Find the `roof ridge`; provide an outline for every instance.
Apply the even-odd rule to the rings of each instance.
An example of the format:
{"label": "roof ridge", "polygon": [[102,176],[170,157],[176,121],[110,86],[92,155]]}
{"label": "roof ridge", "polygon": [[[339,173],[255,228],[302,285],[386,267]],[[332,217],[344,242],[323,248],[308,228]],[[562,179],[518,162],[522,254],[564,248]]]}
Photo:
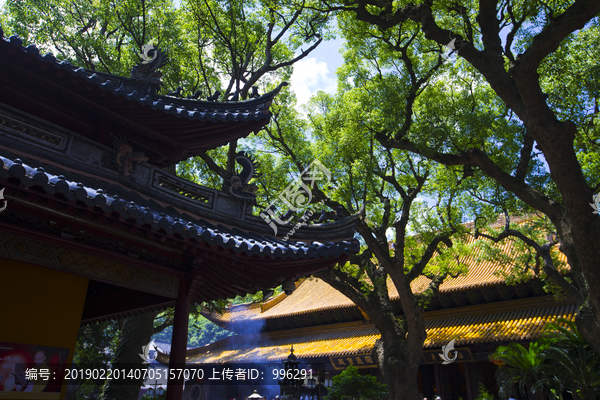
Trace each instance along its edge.
{"label": "roof ridge", "polygon": [[[171,106],[165,101],[177,102],[180,108],[196,106],[202,108],[220,108],[219,112],[227,112],[229,108],[237,108],[254,105],[263,105],[271,101],[273,97],[279,93],[283,87],[290,85],[285,81],[281,83],[273,90],[255,98],[239,101],[206,101],[158,94],[149,92],[145,93],[139,93],[136,87],[127,87],[124,85],[125,81],[143,82],[138,79],[85,68],[78,65],[73,65],[67,59],[59,60],[53,53],[47,52],[44,56],[34,42],[25,47],[23,43],[23,39],[16,35],[8,37],[4,36],[4,32],[0,29],[0,39],[5,43],[16,47],[25,53],[36,57],[41,61],[54,65],[56,68],[66,70],[72,74],[91,82],[101,88],[123,96],[132,98],[143,105],[145,96],[155,97],[158,101],[162,100],[163,108]],[[115,87],[111,84],[109,88],[104,84],[111,82],[111,79],[122,81],[117,83],[121,86]],[[119,90],[122,86],[125,90]],[[131,95],[136,91],[136,95]]]}
{"label": "roof ridge", "polygon": [[[429,311],[423,313],[424,321],[449,319],[459,317],[469,317],[481,315],[492,315],[507,312],[512,312],[527,309],[543,309],[549,307],[561,307],[576,304],[575,300],[567,299],[556,300],[552,295],[537,297],[511,300],[459,307],[448,309]],[[285,337],[292,334],[332,332],[370,328],[375,326],[374,322],[364,321],[353,321],[332,324],[265,332],[242,335],[230,336],[233,337],[257,338],[262,336],[277,337]]]}
{"label": "roof ridge", "polygon": [[[268,310],[274,306],[278,304],[283,300],[289,296],[284,292],[281,292],[279,295],[261,304],[261,313],[262,313]],[[304,283],[307,279],[306,277],[302,277],[295,282],[295,289],[299,289],[297,288]]]}
{"label": "roof ridge", "polygon": [[[188,350],[188,363],[228,363],[249,361],[260,362],[270,362],[285,359],[289,352],[289,344],[293,343],[298,358],[306,360],[311,358],[366,354],[371,352],[375,342],[380,335],[373,323],[365,322],[353,322],[326,325],[318,327],[296,329],[258,334],[234,336],[215,343],[211,348]],[[512,300],[502,302],[496,308],[483,305],[462,307],[446,313],[448,318],[431,318],[427,319],[425,328],[428,336],[423,345],[423,349],[434,349],[446,344],[451,339],[456,339],[459,346],[468,346],[478,343],[498,343],[516,340],[532,340],[538,337],[546,323],[560,317],[572,319],[576,312],[576,303],[570,300],[556,300],[550,295],[541,298]],[[428,312],[428,317],[442,317],[441,312]]]}

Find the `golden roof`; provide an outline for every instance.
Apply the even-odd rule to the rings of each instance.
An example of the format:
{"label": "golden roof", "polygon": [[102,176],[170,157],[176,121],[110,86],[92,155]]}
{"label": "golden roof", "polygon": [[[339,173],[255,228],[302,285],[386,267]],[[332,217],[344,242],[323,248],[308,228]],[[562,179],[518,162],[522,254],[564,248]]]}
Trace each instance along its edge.
{"label": "golden roof", "polygon": [[[301,279],[296,284],[296,290],[289,296],[283,293],[267,302],[261,304],[257,303],[237,305],[227,308],[222,314],[218,313],[204,314],[210,320],[221,326],[227,327],[229,323],[257,321],[308,314],[325,310],[351,308],[356,307],[354,303],[344,295],[320,279],[312,277],[307,279]],[[504,284],[503,273],[509,272],[511,266],[494,261],[490,261],[483,256],[484,249],[480,246],[472,246],[471,254],[461,259],[461,266],[465,267],[468,272],[455,278],[449,277],[439,287],[440,293],[449,293]],[[414,293],[419,293],[426,289],[430,280],[422,274],[410,284]],[[495,245],[504,254],[510,254],[516,252],[513,240],[507,239]],[[399,295],[392,281],[388,279],[388,292],[391,300],[397,300]],[[513,217],[511,221],[517,223],[526,223],[532,218]],[[491,227],[498,228],[504,226],[504,218],[500,217]],[[476,240],[471,235],[466,242],[467,247],[473,245]],[[566,258],[563,253],[559,253],[559,259],[566,264]]]}
{"label": "golden roof", "polygon": [[290,315],[296,315],[316,311],[344,307],[355,307],[354,303],[344,295],[326,283],[322,280],[315,278],[308,278],[297,281],[295,291],[289,296],[283,293],[270,301],[261,305],[257,303],[253,304],[243,304],[230,307],[222,314],[212,314],[210,319],[216,319],[221,321],[234,322],[241,320],[245,321],[259,319],[267,319]]}
{"label": "golden roof", "polygon": [[[223,314],[213,313],[205,316],[217,324],[224,325],[233,322],[263,320],[298,315],[331,309],[335,309],[355,307],[354,303],[344,295],[323,281],[317,278],[300,279],[296,284],[296,290],[289,296],[283,293],[271,300],[263,304],[258,303],[237,305],[227,308]],[[456,278],[449,277],[440,286],[440,293],[448,293],[496,285],[504,283],[501,272],[508,272],[509,266],[490,261],[483,261],[482,249],[475,247],[474,252],[460,261],[466,266],[468,272]],[[425,276],[421,275],[411,283],[412,290],[417,293],[423,291],[430,282]],[[392,301],[399,298],[398,293],[392,282],[388,279],[388,292]],[[510,254],[513,250],[514,244],[510,241],[503,241],[499,246],[503,252]]]}
{"label": "golden roof", "polygon": [[[555,301],[552,296],[540,297],[492,303],[424,313],[425,327],[428,335],[423,348],[438,348],[456,338],[455,346],[463,346],[479,343],[494,343],[510,341],[531,340],[538,338],[545,324],[562,317],[573,321],[577,307],[572,301]],[[374,324],[363,322],[347,323],[258,334],[233,336],[210,345],[188,351],[187,362],[192,363],[267,362],[284,360],[288,356],[292,343],[294,347],[294,354],[301,359],[362,354],[370,352],[380,335]]]}

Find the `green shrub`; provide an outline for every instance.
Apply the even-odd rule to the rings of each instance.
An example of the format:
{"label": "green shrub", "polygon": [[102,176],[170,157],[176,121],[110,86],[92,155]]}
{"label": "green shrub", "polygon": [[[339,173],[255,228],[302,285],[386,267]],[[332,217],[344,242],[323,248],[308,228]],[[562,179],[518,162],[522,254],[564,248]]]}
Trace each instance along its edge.
{"label": "green shrub", "polygon": [[484,384],[480,382],[479,385],[478,390],[479,396],[474,400],[494,400],[494,396],[488,391]]}
{"label": "green shrub", "polygon": [[498,347],[489,358],[500,360],[505,364],[500,367],[496,374],[496,378],[500,387],[500,395],[506,397],[512,390],[513,384],[517,384],[521,394],[534,395],[541,394],[551,398],[562,398],[563,393],[570,392],[582,399],[597,399],[600,394],[600,355],[590,346],[586,342],[578,331],[574,321],[560,318],[553,323],[549,323],[544,327],[545,335],[530,344],[528,348],[516,343]]}
{"label": "green shrub", "polygon": [[376,377],[370,375],[360,376],[358,368],[349,365],[340,375],[333,377],[333,384],[324,400],[375,400],[387,397],[387,386],[376,381]]}

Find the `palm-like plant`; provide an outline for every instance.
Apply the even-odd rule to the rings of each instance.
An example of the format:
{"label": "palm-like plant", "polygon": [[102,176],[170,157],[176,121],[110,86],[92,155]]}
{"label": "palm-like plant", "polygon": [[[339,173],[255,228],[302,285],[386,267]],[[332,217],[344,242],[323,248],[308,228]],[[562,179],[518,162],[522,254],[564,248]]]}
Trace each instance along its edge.
{"label": "palm-like plant", "polygon": [[542,392],[544,385],[549,382],[546,366],[544,364],[544,352],[550,345],[550,341],[546,341],[542,343],[534,342],[530,344],[528,349],[517,343],[512,343],[507,346],[500,346],[489,358],[501,361],[505,365],[499,368],[496,374],[496,378],[500,386],[500,396],[504,398],[508,397],[511,393],[513,385],[517,383],[520,392],[529,396]]}
{"label": "palm-like plant", "polygon": [[590,347],[579,333],[574,322],[564,319],[559,319],[554,323],[547,324],[545,329],[551,333],[547,336],[551,339],[551,345],[546,347],[542,355],[546,361],[545,363],[548,374],[554,376],[554,383],[560,384],[560,389],[572,390],[574,399],[595,400],[600,393],[600,356]]}

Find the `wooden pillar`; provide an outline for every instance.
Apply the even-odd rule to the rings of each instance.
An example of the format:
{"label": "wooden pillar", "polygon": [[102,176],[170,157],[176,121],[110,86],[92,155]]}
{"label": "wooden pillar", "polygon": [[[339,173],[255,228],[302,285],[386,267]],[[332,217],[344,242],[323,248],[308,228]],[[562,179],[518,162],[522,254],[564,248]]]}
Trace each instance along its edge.
{"label": "wooden pillar", "polygon": [[[190,279],[186,277],[181,277],[179,287],[175,308],[173,326],[173,331],[169,364],[169,377],[167,385],[167,391],[166,400],[182,400],[183,396],[183,388],[184,382],[183,373],[179,374],[179,370],[185,368],[190,304],[191,300],[189,293],[189,283]],[[171,371],[176,372],[172,374]]]}
{"label": "wooden pillar", "polygon": [[452,396],[448,371],[448,367],[440,364],[435,364],[436,391],[436,394],[443,398],[449,398]]}
{"label": "wooden pillar", "polygon": [[435,363],[434,367],[435,387],[436,391],[436,395],[437,395],[443,398],[444,395],[442,387],[442,381],[440,372],[440,365]]}
{"label": "wooden pillar", "polygon": [[470,367],[469,363],[463,363],[463,365],[465,374],[467,393],[467,399],[470,400],[475,400],[476,397],[473,392],[470,374]]}
{"label": "wooden pillar", "polygon": [[469,367],[468,372],[470,387],[473,394],[474,398],[478,397],[480,395],[479,390],[479,384],[484,382],[483,370],[481,362],[472,362],[474,363],[469,363]]}

